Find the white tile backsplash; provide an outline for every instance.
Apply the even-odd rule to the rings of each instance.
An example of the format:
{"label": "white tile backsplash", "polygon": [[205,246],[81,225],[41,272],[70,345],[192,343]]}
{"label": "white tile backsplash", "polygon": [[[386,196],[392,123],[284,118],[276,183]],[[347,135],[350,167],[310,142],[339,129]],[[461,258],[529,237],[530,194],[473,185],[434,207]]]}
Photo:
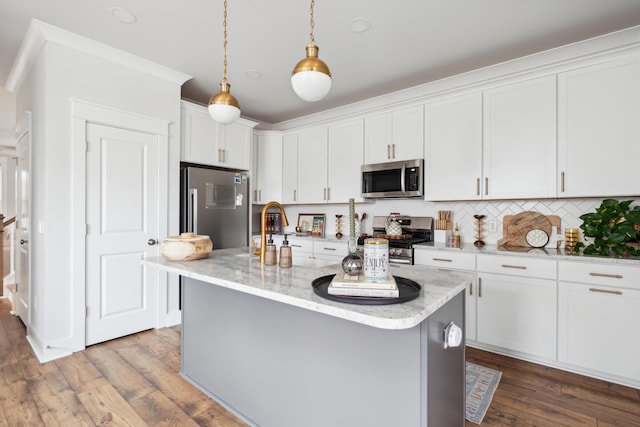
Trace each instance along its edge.
{"label": "white tile backsplash", "polygon": [[[511,215],[526,211],[535,211],[547,215],[558,215],[561,219],[561,234],[566,227],[577,228],[583,223],[578,217],[585,213],[595,211],[603,199],[518,200],[478,201],[444,202],[428,202],[417,199],[388,199],[356,204],[356,210],[359,214],[366,213],[368,217],[363,223],[363,232],[371,233],[371,217],[376,216],[385,216],[392,212],[399,212],[404,215],[419,216],[431,216],[436,218],[439,210],[450,210],[453,214],[452,222],[459,224],[462,242],[475,242],[475,223],[474,214],[484,214],[483,240],[488,244],[495,244],[502,236],[503,225],[502,220],[505,215]],[[343,204],[313,205],[288,205],[284,207],[290,224],[286,232],[293,232],[299,213],[326,213],[327,217],[326,232],[327,238],[335,235],[335,214],[343,214],[343,222],[342,231],[345,236],[349,235],[348,204]],[[497,232],[488,232],[488,220],[497,220]],[[617,198],[621,200],[634,199],[640,205],[640,198]]]}

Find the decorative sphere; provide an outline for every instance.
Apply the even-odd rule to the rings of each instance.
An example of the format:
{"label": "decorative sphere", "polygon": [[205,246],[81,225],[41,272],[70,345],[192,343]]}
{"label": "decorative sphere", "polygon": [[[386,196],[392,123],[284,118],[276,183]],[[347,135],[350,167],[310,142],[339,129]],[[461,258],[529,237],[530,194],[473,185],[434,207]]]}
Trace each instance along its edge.
{"label": "decorative sphere", "polygon": [[342,263],[342,267],[345,273],[349,275],[357,275],[361,273],[363,269],[364,262],[363,258],[359,255],[355,253],[350,253],[343,259]]}

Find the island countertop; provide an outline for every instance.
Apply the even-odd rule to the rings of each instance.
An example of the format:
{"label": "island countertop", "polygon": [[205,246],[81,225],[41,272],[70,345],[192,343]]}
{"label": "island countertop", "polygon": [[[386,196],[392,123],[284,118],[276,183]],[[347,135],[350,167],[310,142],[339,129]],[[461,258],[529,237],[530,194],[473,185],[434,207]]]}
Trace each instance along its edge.
{"label": "island countertop", "polygon": [[464,272],[444,272],[431,267],[391,264],[390,271],[392,275],[413,280],[422,286],[422,293],[415,299],[401,304],[381,305],[363,305],[342,303],[329,300],[315,294],[311,284],[315,278],[342,272],[341,264],[315,259],[294,259],[293,267],[285,268],[260,264],[258,257],[251,254],[249,248],[215,250],[205,259],[181,262],[168,261],[160,257],[142,260],[146,264],[167,271],[215,285],[358,323],[382,329],[407,329],[416,326],[465,289],[466,285],[473,280],[473,274]]}

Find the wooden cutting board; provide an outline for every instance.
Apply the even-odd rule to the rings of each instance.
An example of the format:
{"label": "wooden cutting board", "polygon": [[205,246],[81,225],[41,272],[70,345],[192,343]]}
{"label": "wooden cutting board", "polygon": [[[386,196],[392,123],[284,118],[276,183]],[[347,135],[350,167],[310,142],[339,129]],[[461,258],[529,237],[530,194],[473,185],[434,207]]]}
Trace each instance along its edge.
{"label": "wooden cutting board", "polygon": [[553,215],[544,215],[540,213],[532,211],[526,211],[513,215],[505,215],[503,219],[503,238],[498,241],[498,245],[511,246],[531,247],[526,240],[526,235],[530,230],[537,229],[543,230],[551,238],[552,228],[554,225],[559,232],[560,228],[560,217]]}

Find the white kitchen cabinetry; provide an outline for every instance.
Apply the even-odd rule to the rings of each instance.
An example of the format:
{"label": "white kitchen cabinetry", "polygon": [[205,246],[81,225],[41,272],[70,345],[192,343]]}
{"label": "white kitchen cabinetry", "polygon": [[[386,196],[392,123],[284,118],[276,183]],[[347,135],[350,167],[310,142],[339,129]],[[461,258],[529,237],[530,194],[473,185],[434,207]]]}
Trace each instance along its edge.
{"label": "white kitchen cabinetry", "polygon": [[298,135],[298,173],[297,200],[299,204],[326,203],[330,196],[330,191],[327,186],[328,142],[328,132],[326,127],[302,131]]}
{"label": "white kitchen cabinetry", "polygon": [[640,268],[615,264],[582,263],[567,261],[559,261],[559,313],[558,357],[559,361],[609,375],[614,375],[633,380],[640,385],[640,341],[638,337],[637,326],[640,322]]}
{"label": "white kitchen cabinetry", "polygon": [[421,105],[365,117],[365,164],[380,163],[403,160],[420,159],[424,158],[424,117],[423,106]]}
{"label": "white kitchen cabinetry", "polygon": [[478,92],[431,103],[425,105],[425,200],[472,200],[481,198],[482,154],[482,94]]}
{"label": "white kitchen cabinetry", "polygon": [[632,56],[624,59],[598,64],[559,74],[558,79],[558,129],[559,147],[558,154],[559,181],[558,197],[604,197],[637,195],[639,191],[637,172],[640,153],[640,56]]}
{"label": "white kitchen cabinetry", "polygon": [[483,199],[539,198],[556,197],[556,76],[552,75],[507,85],[487,90],[483,94]]}
{"label": "white kitchen cabinetry", "polygon": [[181,105],[182,135],[182,161],[200,164],[245,170],[249,170],[251,165],[251,152],[252,130],[256,123],[241,118],[229,125],[219,125],[210,116],[206,107],[183,101]]}
{"label": "white kitchen cabinetry", "polygon": [[[415,248],[414,253],[414,264],[435,267],[443,271],[453,271],[458,270],[475,271],[476,267],[476,255],[469,253],[457,252],[449,250],[436,250]],[[467,340],[476,340],[476,307],[477,285],[475,280],[467,284],[466,293],[466,318],[465,327]]]}
{"label": "white kitchen cabinetry", "polygon": [[314,258],[329,260],[333,260],[340,263],[348,253],[348,245],[347,241],[318,240],[313,241],[313,254]]}
{"label": "white kitchen cabinetry", "polygon": [[427,104],[425,108],[426,134],[425,138],[426,178],[425,200],[462,200],[554,197],[556,193],[556,87],[555,76],[548,76],[489,89],[481,93],[473,93]]}
{"label": "white kitchen cabinetry", "polygon": [[254,180],[253,184],[254,192],[253,203],[261,204],[265,204],[271,201],[282,201],[283,170],[282,166],[283,158],[283,145],[281,133],[260,133],[255,136],[254,157],[256,163],[253,172]]}
{"label": "white kitchen cabinetry", "polygon": [[528,259],[521,257],[486,255],[477,255],[477,293],[477,341],[480,343],[551,360],[556,360],[557,315],[556,310],[556,260]]}
{"label": "white kitchen cabinetry", "polygon": [[347,203],[351,197],[357,202],[364,200],[361,196],[361,166],[364,160],[364,119],[359,119],[329,126],[328,145],[328,179],[327,184],[329,195],[327,202],[332,203]]}
{"label": "white kitchen cabinetry", "polygon": [[282,204],[294,204],[298,203],[297,199],[298,177],[298,135],[295,133],[283,135],[282,150]]}

